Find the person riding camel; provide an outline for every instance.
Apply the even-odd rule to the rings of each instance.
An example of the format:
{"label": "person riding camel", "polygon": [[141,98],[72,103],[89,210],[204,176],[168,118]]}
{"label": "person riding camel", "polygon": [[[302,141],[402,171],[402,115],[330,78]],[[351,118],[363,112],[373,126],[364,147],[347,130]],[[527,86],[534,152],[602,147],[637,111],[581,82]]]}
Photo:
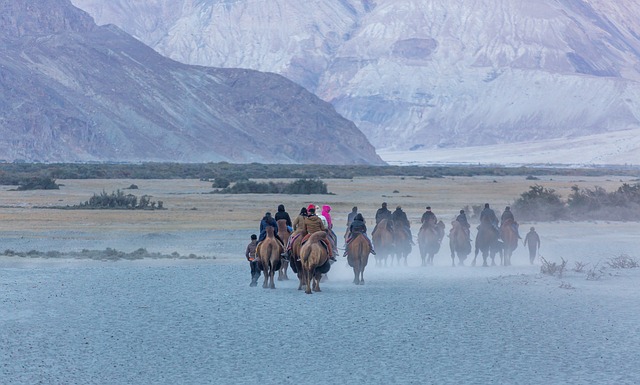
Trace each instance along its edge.
{"label": "person riding camel", "polygon": [[272,217],[270,212],[266,212],[260,223],[260,234],[258,239],[258,243],[256,247],[256,253],[259,258],[260,254],[260,245],[262,241],[266,238],[266,229],[270,226],[274,228],[274,235],[280,245],[284,248],[285,246],[282,240],[278,235],[278,230],[277,223],[273,217]]}
{"label": "person riding camel", "polygon": [[280,204],[277,209],[277,211],[275,215],[275,218],[276,222],[281,219],[287,220],[286,221],[286,225],[289,232],[293,231],[292,223],[291,219],[289,215],[285,210],[285,206],[282,204]]}
{"label": "person riding camel", "polygon": [[469,237],[470,235],[470,227],[471,227],[468,221],[464,210],[461,209],[458,216],[457,215],[456,220],[459,224],[460,222],[461,227]]}
{"label": "person riding camel", "polygon": [[402,210],[401,206],[397,206],[395,211],[392,214],[392,218],[394,225],[400,225],[402,230],[405,232],[412,245],[416,245],[413,241],[410,227],[410,223],[407,217],[405,212]]}
{"label": "person riding camel", "polygon": [[346,228],[345,233],[343,237],[345,239],[348,237],[349,233],[350,226],[354,220],[358,213],[358,209],[355,205],[352,209],[352,211],[348,214]]}
{"label": "person riding camel", "polygon": [[367,241],[369,245],[371,254],[376,255],[374,250],[373,245],[366,233],[367,229],[366,226],[365,221],[362,215],[358,213],[354,218],[352,222],[349,227],[349,234],[347,237],[345,247],[345,252],[343,253],[343,257],[346,257],[348,253],[348,246],[351,241],[356,238],[356,234],[362,234]]}
{"label": "person riding camel", "polygon": [[293,231],[297,231],[300,227],[302,227],[304,223],[304,219],[306,218],[308,214],[307,209],[306,207],[302,207],[299,214],[298,215],[293,221]]}
{"label": "person riding camel", "polygon": [[426,227],[432,227],[436,225],[438,220],[436,216],[432,211],[430,206],[427,206],[426,209],[421,218],[421,223]]}
{"label": "person riding camel", "polygon": [[[302,242],[304,243],[310,236],[312,234],[319,231],[328,231],[321,218],[316,215],[316,209],[314,205],[309,205],[307,208],[308,215],[304,221],[304,228],[307,233],[305,237]],[[336,260],[330,243],[327,243],[328,252],[331,260]]]}
{"label": "person riding camel", "polygon": [[511,211],[509,206],[506,206],[504,211],[501,216],[501,224],[504,224],[506,220],[511,220],[511,225],[513,230],[516,234],[518,239],[521,239],[521,236],[519,234],[519,225],[515,220],[513,213]]}
{"label": "person riding camel", "polygon": [[485,203],[484,208],[480,214],[480,222],[488,224],[493,228],[497,235],[499,235],[499,229],[498,225],[499,221],[494,211],[490,208],[489,203]]}
{"label": "person riding camel", "polygon": [[375,217],[376,223],[372,232],[372,237],[375,232],[376,232],[378,224],[384,219],[392,220],[392,215],[391,211],[387,209],[387,203],[383,202],[381,206],[376,212]]}
{"label": "person riding camel", "polygon": [[304,219],[308,216],[308,212],[306,207],[302,207],[299,214],[293,221],[292,225],[293,231],[288,240],[285,251],[282,255],[285,259],[290,260],[292,247],[294,242],[304,231]]}
{"label": "person riding camel", "polygon": [[332,207],[328,205],[323,205],[322,207],[321,216],[325,218],[326,222],[327,234],[329,239],[332,243],[332,247],[335,254],[334,257],[337,255],[337,237],[334,231],[333,232],[333,227],[332,220],[330,212]]}
{"label": "person riding camel", "polygon": [[348,214],[347,221],[347,228],[348,230],[350,226],[355,219],[355,218],[358,214],[358,208],[359,207],[355,206],[351,209],[353,210]]}

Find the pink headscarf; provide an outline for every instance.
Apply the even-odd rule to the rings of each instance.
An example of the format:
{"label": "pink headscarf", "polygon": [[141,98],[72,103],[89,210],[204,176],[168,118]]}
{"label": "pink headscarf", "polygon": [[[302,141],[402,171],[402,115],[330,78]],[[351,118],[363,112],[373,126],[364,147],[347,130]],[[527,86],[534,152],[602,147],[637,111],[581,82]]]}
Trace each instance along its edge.
{"label": "pink headscarf", "polygon": [[323,205],[322,208],[322,215],[326,218],[327,222],[329,228],[332,228],[332,224],[331,217],[329,213],[331,209],[332,208],[328,205]]}

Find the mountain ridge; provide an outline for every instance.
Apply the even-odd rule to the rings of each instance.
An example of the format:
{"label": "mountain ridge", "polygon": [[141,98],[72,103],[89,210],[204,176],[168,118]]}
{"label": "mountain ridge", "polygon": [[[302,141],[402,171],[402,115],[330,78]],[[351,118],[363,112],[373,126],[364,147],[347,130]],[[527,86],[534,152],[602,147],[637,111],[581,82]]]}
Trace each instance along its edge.
{"label": "mountain ridge", "polygon": [[17,160],[53,162],[114,161],[230,162],[360,164],[383,164],[372,146],[354,124],[338,114],[332,106],[281,75],[246,69],[226,69],[186,65],[164,57],[113,25],[98,27],[87,13],[76,8],[67,0],[44,0],[35,4],[22,0],[3,0],[0,5],[3,16],[0,21],[0,46],[5,54],[0,59],[0,93],[3,97],[0,106],[0,158],[8,161]]}
{"label": "mountain ridge", "polygon": [[116,0],[107,3],[96,0],[73,0],[103,23],[116,23],[167,56],[183,62],[255,69],[283,74],[333,104],[338,112],[355,123],[378,149],[398,150],[473,146],[590,135],[640,127],[640,32],[640,9],[630,0],[611,2],[600,0],[544,0],[534,3],[523,0],[491,0],[451,2],[443,0],[381,0],[377,1],[345,0],[338,2],[275,0],[268,3],[251,1],[224,2],[215,0],[170,2],[156,0],[149,8],[130,0]]}

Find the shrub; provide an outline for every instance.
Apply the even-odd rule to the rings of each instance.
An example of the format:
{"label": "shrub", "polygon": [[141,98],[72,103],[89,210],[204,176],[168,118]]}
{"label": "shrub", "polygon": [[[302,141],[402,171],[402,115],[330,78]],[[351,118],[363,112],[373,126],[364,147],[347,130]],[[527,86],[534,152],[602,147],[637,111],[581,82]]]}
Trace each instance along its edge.
{"label": "shrub", "polygon": [[27,180],[20,183],[17,189],[18,191],[33,190],[44,190],[59,189],[59,185],[55,183],[54,179],[50,177],[32,177]]}
{"label": "shrub", "polygon": [[259,182],[251,181],[245,181],[237,182],[232,186],[216,191],[217,193],[238,194],[254,193],[255,194],[328,194],[326,184],[320,180],[312,179],[300,179],[290,183]]}
{"label": "shrub", "polygon": [[617,257],[610,258],[606,263],[612,268],[620,269],[635,268],[639,267],[638,261],[628,255],[624,254]]}
{"label": "shrub", "polygon": [[541,268],[541,273],[546,275],[557,276],[560,278],[562,278],[567,262],[561,257],[562,263],[558,264],[555,262],[548,262],[545,258],[541,256],[540,258],[542,263]]}
{"label": "shrub", "polygon": [[562,201],[560,195],[556,193],[554,189],[549,189],[539,185],[530,186],[530,190],[521,194],[521,196],[513,205],[513,210],[516,211],[521,219],[536,221],[549,220],[557,220],[566,216],[566,209],[565,205]]}

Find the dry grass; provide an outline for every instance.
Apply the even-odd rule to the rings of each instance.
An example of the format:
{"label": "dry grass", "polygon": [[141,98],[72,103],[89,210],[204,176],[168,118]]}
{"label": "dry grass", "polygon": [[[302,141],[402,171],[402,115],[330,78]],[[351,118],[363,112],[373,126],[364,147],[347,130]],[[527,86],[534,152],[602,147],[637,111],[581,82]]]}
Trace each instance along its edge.
{"label": "dry grass", "polygon": [[[61,190],[8,191],[16,186],[0,186],[0,231],[34,231],[59,230],[108,231],[112,230],[149,231],[238,229],[253,228],[266,211],[275,212],[277,205],[283,203],[292,216],[309,203],[328,204],[333,207],[332,216],[337,227],[344,226],[352,206],[357,205],[370,224],[380,202],[387,201],[391,211],[400,204],[416,228],[426,205],[432,206],[435,213],[448,224],[463,207],[489,202],[498,212],[511,203],[523,192],[527,191],[532,182],[523,177],[476,176],[466,177],[423,179],[412,177],[385,177],[324,180],[333,195],[280,195],[266,194],[228,195],[208,194],[212,189],[211,183],[194,179],[184,180],[140,180],[134,179],[58,180]],[[132,191],[136,196],[151,195],[153,200],[162,200],[167,210],[159,211],[82,210],[65,210],[34,208],[73,205],[86,201],[95,193],[110,192],[127,187],[134,183],[140,188]],[[565,198],[569,194],[571,186],[616,188],[629,177],[542,177],[536,183],[554,189]]]}

